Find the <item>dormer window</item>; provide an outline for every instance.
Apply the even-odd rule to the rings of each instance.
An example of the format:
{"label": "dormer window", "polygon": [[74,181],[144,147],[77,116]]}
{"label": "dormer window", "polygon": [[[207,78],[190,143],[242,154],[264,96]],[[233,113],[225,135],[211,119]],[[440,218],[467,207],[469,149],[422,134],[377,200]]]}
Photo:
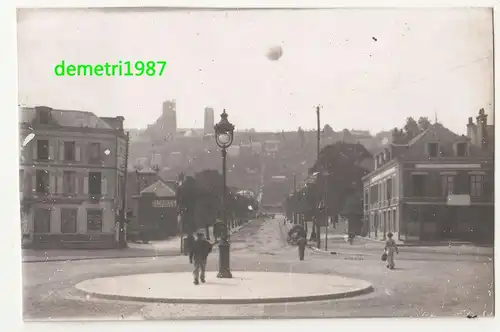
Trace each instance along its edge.
{"label": "dormer window", "polygon": [[460,142],[456,144],[456,155],[459,157],[465,157],[467,154],[467,143],[463,142]]}
{"label": "dormer window", "polygon": [[439,144],[435,142],[431,143],[428,143],[428,147],[427,145],[428,151],[428,155],[431,157],[438,157],[439,155]]}
{"label": "dormer window", "polygon": [[49,124],[50,112],[48,109],[40,109],[39,116],[40,125],[41,124]]}

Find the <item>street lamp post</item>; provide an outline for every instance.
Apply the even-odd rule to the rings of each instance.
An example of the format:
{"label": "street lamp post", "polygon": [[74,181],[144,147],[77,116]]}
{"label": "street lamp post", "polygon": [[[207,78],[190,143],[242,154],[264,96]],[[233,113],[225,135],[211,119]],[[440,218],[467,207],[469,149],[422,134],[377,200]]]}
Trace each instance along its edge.
{"label": "street lamp post", "polygon": [[219,271],[217,277],[220,278],[233,278],[230,269],[230,245],[228,239],[228,229],[226,211],[227,210],[226,203],[227,186],[226,185],[226,160],[227,150],[232,144],[234,137],[234,125],[227,120],[228,115],[225,110],[221,113],[221,121],[214,126],[216,143],[221,150],[222,156],[223,193],[222,194],[222,215],[223,227],[221,240],[219,243]]}

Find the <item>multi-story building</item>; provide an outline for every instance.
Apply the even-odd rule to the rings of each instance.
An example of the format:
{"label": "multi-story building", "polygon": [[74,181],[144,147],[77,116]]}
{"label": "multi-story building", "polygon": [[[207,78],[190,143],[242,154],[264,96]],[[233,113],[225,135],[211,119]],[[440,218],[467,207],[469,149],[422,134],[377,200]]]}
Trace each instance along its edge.
{"label": "multi-story building", "polygon": [[108,118],[101,118],[90,112],[55,110],[48,107],[20,108],[20,138],[22,143],[26,137],[34,137],[26,145],[21,147],[20,162],[21,215],[23,222],[25,240],[34,247],[74,247],[111,248],[116,246],[118,233],[116,225],[122,202],[121,194],[124,182],[126,139],[123,129],[124,117]]}
{"label": "multi-story building", "polygon": [[[455,134],[440,124],[435,122],[429,128],[407,142],[396,141],[375,156],[375,169],[363,178],[364,188],[364,232],[370,237],[383,239],[389,231],[394,233],[396,238],[402,241],[456,239],[460,240],[491,241],[494,228],[493,171],[494,173],[493,157],[486,144],[479,146],[473,144],[467,136]],[[481,120],[485,117],[484,112],[479,116]]]}

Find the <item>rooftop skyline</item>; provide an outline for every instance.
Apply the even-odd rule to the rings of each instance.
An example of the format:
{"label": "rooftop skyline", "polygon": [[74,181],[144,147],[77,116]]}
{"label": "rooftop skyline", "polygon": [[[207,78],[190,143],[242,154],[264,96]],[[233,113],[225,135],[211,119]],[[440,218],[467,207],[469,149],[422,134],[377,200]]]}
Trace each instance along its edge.
{"label": "rooftop skyline", "polygon": [[[403,126],[406,117],[427,116],[432,122],[436,114],[440,122],[456,133],[464,133],[468,117],[475,117],[480,108],[484,108],[493,122],[493,46],[491,10],[477,9],[354,10],[204,11],[172,11],[164,10],[122,13],[118,10],[21,10],[18,15],[19,101],[22,105],[44,105],[56,108],[90,111],[100,116],[124,116],[126,128],[145,128],[160,116],[163,101],[173,99],[177,101],[177,120],[179,128],[202,128],[204,107],[214,107],[215,122],[224,107],[229,114],[229,120],[240,130],[254,128],[258,131],[275,131],[314,128],[316,121],[314,105],[322,104],[321,123],[331,125],[336,132],[345,128],[366,129],[373,133]],[[53,74],[54,66],[62,61],[75,64],[116,63],[120,61],[168,61],[163,77],[58,77]],[[279,61],[271,62],[265,56],[267,49],[274,45],[283,45],[284,55]]]}

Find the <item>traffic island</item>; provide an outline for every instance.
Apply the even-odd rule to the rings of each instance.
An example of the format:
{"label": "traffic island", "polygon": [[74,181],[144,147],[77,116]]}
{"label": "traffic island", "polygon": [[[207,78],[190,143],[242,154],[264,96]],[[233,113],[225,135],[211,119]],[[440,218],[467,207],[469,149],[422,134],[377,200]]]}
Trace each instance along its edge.
{"label": "traffic island", "polygon": [[217,272],[209,271],[206,277],[206,282],[194,286],[192,272],[173,273],[141,274],[91,279],[81,282],[75,286],[78,290],[97,298],[128,301],[163,303],[216,304],[234,304],[277,303],[315,301],[346,298],[365,294],[373,291],[372,285],[366,281],[330,275],[268,272],[233,271],[233,278],[216,278]]}

